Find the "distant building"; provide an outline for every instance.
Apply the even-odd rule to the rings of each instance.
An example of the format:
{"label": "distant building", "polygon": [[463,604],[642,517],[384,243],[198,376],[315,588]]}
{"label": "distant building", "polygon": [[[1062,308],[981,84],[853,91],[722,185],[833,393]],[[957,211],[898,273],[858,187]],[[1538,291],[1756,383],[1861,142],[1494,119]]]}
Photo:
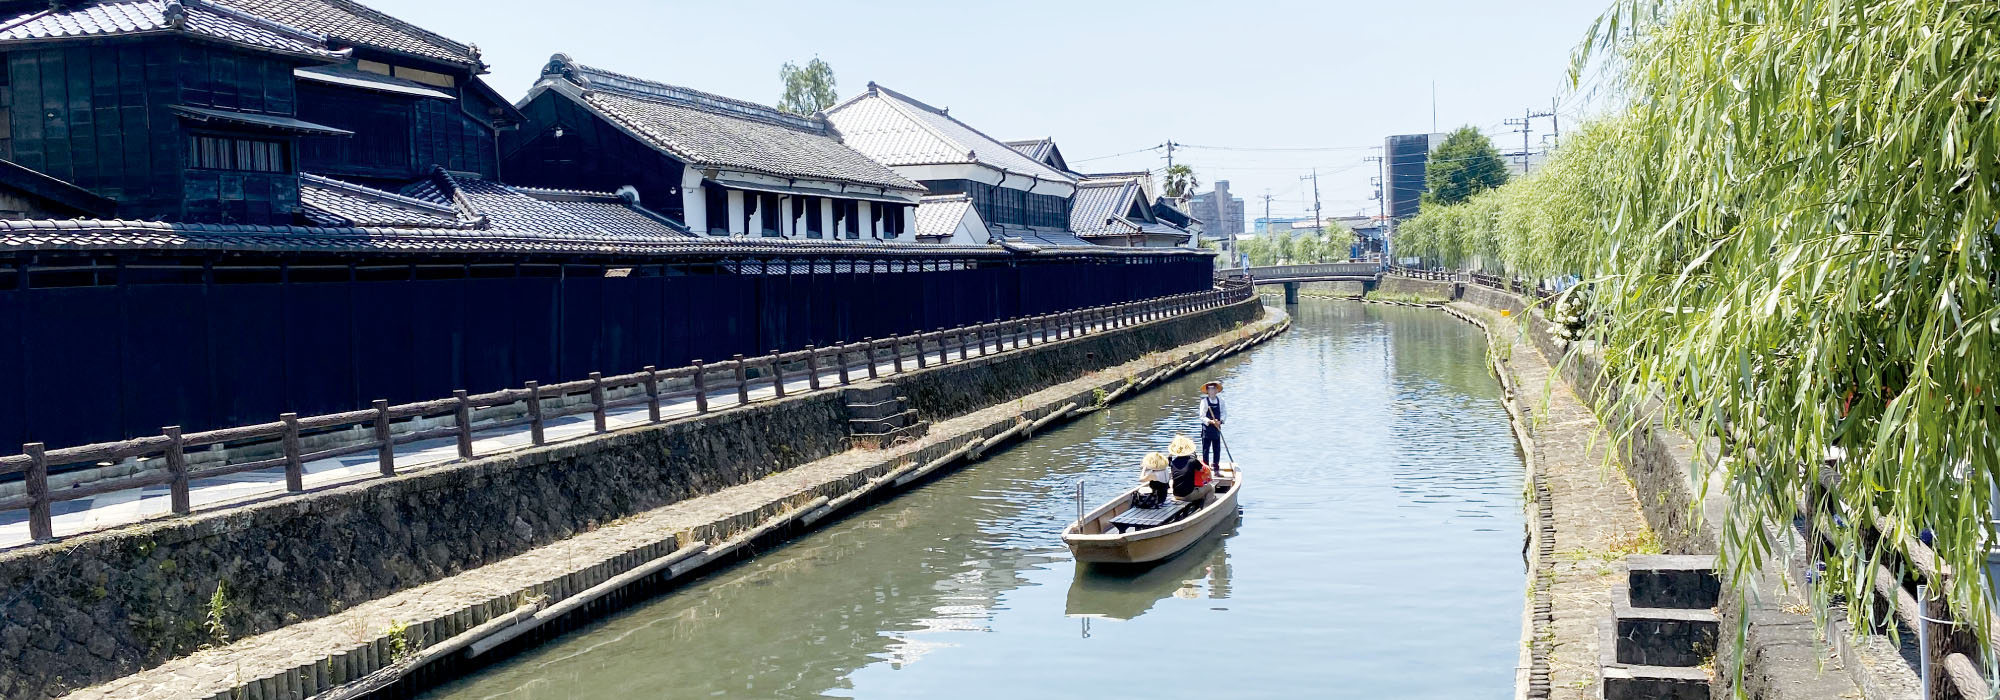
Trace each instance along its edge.
{"label": "distant building", "polygon": [[1305,228],[1311,228],[1314,220],[1310,217],[1259,217],[1252,222],[1252,227],[1248,233],[1252,235],[1263,235],[1292,232],[1302,221]]}
{"label": "distant building", "polygon": [[1385,155],[1384,159],[1386,208],[1391,219],[1399,220],[1417,215],[1422,195],[1427,192],[1426,168],[1430,152],[1442,144],[1448,133],[1393,135],[1385,139]]}
{"label": "distant building", "polygon": [[1243,199],[1231,195],[1228,180],[1214,182],[1214,189],[1208,192],[1194,194],[1190,208],[1193,217],[1207,223],[1209,236],[1232,239],[1237,235],[1244,233],[1245,211]]}

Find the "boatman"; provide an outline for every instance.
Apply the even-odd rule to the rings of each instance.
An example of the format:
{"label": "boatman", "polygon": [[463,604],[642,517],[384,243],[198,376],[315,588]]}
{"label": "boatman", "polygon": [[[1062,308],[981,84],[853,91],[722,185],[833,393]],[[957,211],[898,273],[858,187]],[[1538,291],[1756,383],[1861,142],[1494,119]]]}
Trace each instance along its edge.
{"label": "boatman", "polygon": [[1209,381],[1203,387],[1203,393],[1198,406],[1201,429],[1201,456],[1204,462],[1210,465],[1220,465],[1222,456],[1221,436],[1221,427],[1223,423],[1223,404],[1219,395],[1223,387],[1220,381]]}

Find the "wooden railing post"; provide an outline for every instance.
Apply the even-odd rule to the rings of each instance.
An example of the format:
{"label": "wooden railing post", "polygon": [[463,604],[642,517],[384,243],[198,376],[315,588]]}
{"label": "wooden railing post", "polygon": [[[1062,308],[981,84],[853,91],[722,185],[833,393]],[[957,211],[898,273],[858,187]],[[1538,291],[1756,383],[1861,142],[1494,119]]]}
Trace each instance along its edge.
{"label": "wooden railing post", "polygon": [[782,354],[778,350],[774,349],[771,354],[770,368],[772,375],[772,384],[774,391],[774,398],[783,398],[785,395]]}
{"label": "wooden railing post", "polygon": [[[385,399],[377,399],[370,404],[375,414],[374,423],[374,437],[377,444],[378,466],[379,473],[384,476],[393,476],[395,472],[394,445],[391,431],[389,405]],[[537,402],[529,404],[534,407]]]}
{"label": "wooden railing post", "polygon": [[806,357],[806,368],[808,375],[808,385],[810,390],[819,390],[821,386],[817,349],[810,344],[805,347]]}
{"label": "wooden railing post", "polygon": [[839,369],[838,372],[839,384],[842,386],[850,385],[849,367],[847,358],[848,344],[840,344],[835,346],[835,359]]}
{"label": "wooden railing post", "polygon": [[587,376],[591,383],[590,392],[590,399],[593,405],[594,432],[599,433],[607,432],[607,415],[604,383],[601,372],[592,372]]}
{"label": "wooden railing post", "polygon": [[23,451],[30,459],[24,480],[26,495],[30,498],[29,517],[30,538],[35,541],[45,541],[53,538],[51,508],[47,480],[49,467],[43,443],[34,442],[24,444]]}
{"label": "wooden railing post", "polygon": [[164,456],[171,479],[169,486],[170,490],[170,506],[173,513],[186,515],[191,509],[189,487],[182,432],[180,426],[166,426],[161,430],[168,441]]}
{"label": "wooden railing post", "polygon": [[870,337],[864,337],[863,341],[865,361],[868,379],[875,379],[879,376],[877,364],[878,348],[876,341]]}
{"label": "wooden railing post", "polygon": [[463,389],[457,389],[452,392],[455,401],[454,412],[458,453],[461,459],[470,459],[473,455],[471,417],[471,407],[467,391]]}
{"label": "wooden railing post", "polygon": [[537,446],[545,444],[545,422],[543,412],[541,389],[538,381],[530,380],[524,384],[528,394],[526,408],[530,419],[531,437],[531,443]]}
{"label": "wooden railing post", "polygon": [[975,327],[974,333],[977,340],[978,356],[985,356],[988,354],[986,334],[989,329],[989,325],[983,324]]}
{"label": "wooden railing post", "polygon": [[[919,333],[914,336],[916,340],[916,355],[917,367],[921,369],[928,366],[928,360],[924,348],[924,334]],[[899,366],[898,373],[902,372]]]}
{"label": "wooden railing post", "polygon": [[[903,357],[901,346],[902,342],[901,338],[892,336],[889,340],[889,344],[893,358],[893,372],[899,375],[904,372]],[[922,357],[921,334],[914,334],[910,337],[916,340],[916,347],[919,361],[921,367]]]}
{"label": "wooden railing post", "polygon": [[734,366],[734,374],[739,402],[739,405],[746,405],[749,401],[747,379],[747,371],[743,355],[735,354],[732,359]]}
{"label": "wooden railing post", "polygon": [[696,411],[698,415],[708,411],[707,390],[705,380],[705,369],[700,359],[696,359],[691,362],[693,368],[692,381],[693,390],[695,395]]}
{"label": "wooden railing post", "polygon": [[968,359],[968,353],[969,349],[967,337],[974,332],[970,329],[963,329],[953,333],[959,343],[959,357],[961,361]]}
{"label": "wooden railing post", "polygon": [[280,418],[284,425],[281,442],[285,463],[285,477],[287,490],[293,492],[302,491],[303,466],[300,453],[300,428],[297,413],[282,413]]}
{"label": "wooden railing post", "polygon": [[645,375],[644,384],[648,397],[649,420],[656,423],[661,421],[661,400],[658,388],[658,374],[655,366],[649,365],[642,368]]}

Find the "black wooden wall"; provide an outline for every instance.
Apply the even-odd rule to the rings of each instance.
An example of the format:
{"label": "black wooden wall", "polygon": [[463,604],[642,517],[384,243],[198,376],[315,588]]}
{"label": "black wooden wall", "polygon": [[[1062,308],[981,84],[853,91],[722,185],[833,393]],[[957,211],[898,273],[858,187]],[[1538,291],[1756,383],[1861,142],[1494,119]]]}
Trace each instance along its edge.
{"label": "black wooden wall", "polygon": [[[189,125],[168,108],[177,104],[293,116],[297,109],[292,60],[163,37],[10,51],[5,54],[7,103],[6,154],[14,162],[119,201],[119,216],[205,222],[290,223],[297,208],[297,179],[289,174],[198,172],[187,168]],[[289,141],[285,135],[263,135]]]}
{"label": "black wooden wall", "polygon": [[301,161],[304,172],[378,180],[393,185],[426,175],[435,164],[457,171],[477,173],[490,180],[498,177],[496,138],[493,127],[466,114],[460,101],[402,95],[305,81],[300,84],[300,119],[354,132],[353,136],[309,136],[301,139]]}
{"label": "black wooden wall", "polygon": [[[680,189],[683,164],[597,118],[584,108],[552,91],[545,91],[522,108],[528,122],[502,136],[504,180],[510,184],[540,187],[613,191],[628,184],[638,189],[643,207],[685,221]],[[723,220],[711,213],[711,222]],[[555,136],[559,126],[563,136]]]}
{"label": "black wooden wall", "polygon": [[364,408],[378,397],[395,403],[446,397],[456,388],[482,393],[534,380],[550,382],[689,363],[899,334],[1205,289],[1212,276],[1207,258],[1189,256],[1143,265],[1112,257],[1055,262],[988,263],[974,270],[830,272],[824,260],[813,274],[803,262],[786,274],[733,274],[710,269],[639,265],[626,277],[607,277],[603,265],[462,265],[354,270],[336,267],[164,269],[117,267],[91,273],[30,271],[25,289],[15,268],[0,268],[0,328],[17,329],[0,339],[0,446],[38,440],[59,447],[159,433],[161,426],[180,425],[189,431],[269,421],[290,410],[306,415]]}

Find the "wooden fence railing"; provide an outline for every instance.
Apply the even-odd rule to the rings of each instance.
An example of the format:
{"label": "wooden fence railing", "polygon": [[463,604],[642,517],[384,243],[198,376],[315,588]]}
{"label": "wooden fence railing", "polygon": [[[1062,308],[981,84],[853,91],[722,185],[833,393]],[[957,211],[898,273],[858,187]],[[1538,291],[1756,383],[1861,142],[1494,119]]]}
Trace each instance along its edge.
{"label": "wooden fence railing", "polygon": [[[692,398],[696,415],[710,411],[710,392],[734,388],[734,405],[748,404],[752,387],[771,387],[774,399],[785,396],[785,377],[806,373],[809,390],[822,388],[824,368],[836,368],[838,385],[850,384],[859,374],[871,379],[915,369],[948,362],[955,349],[959,359],[996,352],[1009,340],[1028,346],[1215,308],[1254,297],[1250,284],[1227,280],[1214,289],[1166,297],[857,342],[719,362],[662,370],[648,366],[635,373],[607,376],[594,372],[584,379],[545,385],[530,380],[520,388],[477,394],[456,390],[451,397],[396,405],[377,399],[369,409],[313,416],[284,413],[274,422],[191,433],[169,425],[161,435],[51,450],[40,442],[24,444],[22,454],[0,457],[0,476],[24,473],[25,494],[0,499],[0,512],[27,509],[31,539],[41,541],[53,538],[51,504],[118,491],[168,485],[172,513],[190,513],[189,483],[193,480],[284,467],[286,491],[302,491],[306,462],[374,451],[382,477],[396,474],[394,447],[424,440],[455,438],[458,459],[472,458],[474,432],[528,426],[532,445],[545,444],[545,425],[554,418],[591,413],[594,433],[607,432],[607,411],[646,404],[649,422],[660,422],[663,402]],[[130,459],[157,459],[164,465],[124,476],[90,480],[52,491],[48,485],[53,467],[114,462]],[[276,445],[278,456],[190,468],[186,456],[190,450],[212,446],[245,447]],[[301,435],[358,428],[372,430],[372,438],[311,451],[301,448]],[[525,409],[521,417],[473,425],[473,411],[518,404]],[[395,431],[394,423],[450,416],[437,427]],[[606,395],[628,389],[640,390],[624,399],[608,399]],[[663,384],[683,387],[662,392]]]}

